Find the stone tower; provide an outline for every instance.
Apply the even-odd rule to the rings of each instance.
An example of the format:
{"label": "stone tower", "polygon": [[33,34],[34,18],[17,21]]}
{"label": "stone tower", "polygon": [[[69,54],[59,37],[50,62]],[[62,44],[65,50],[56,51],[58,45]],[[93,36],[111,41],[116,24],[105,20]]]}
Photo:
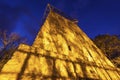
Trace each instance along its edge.
{"label": "stone tower", "polygon": [[44,19],[44,23],[42,24],[41,28],[36,37],[35,41],[34,41],[32,46],[31,46],[24,44],[20,44],[16,51],[13,53],[12,57],[8,61],[3,67],[0,73],[0,80],[120,80],[120,70],[115,67],[110,61],[96,46],[88,37],[78,26],[76,23],[76,20],[73,19],[68,16],[65,16],[63,13],[49,5],[48,5]]}

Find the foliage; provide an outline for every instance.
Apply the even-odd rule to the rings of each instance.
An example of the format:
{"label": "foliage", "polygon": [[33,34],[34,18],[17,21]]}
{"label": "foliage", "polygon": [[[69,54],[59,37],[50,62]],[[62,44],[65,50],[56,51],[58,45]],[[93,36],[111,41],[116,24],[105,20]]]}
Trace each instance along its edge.
{"label": "foliage", "polygon": [[1,31],[0,29],[0,49],[4,49],[5,48],[9,45],[12,45],[14,47],[18,45],[19,43],[24,42],[25,42],[25,39],[21,37],[19,37],[21,36],[16,33],[12,33],[8,34],[7,31]]}
{"label": "foliage", "polygon": [[[103,34],[103,35],[99,35],[97,36],[93,40],[94,43],[102,50],[109,59],[112,60],[113,62],[115,62],[116,65],[116,62],[115,61],[119,61],[115,59],[119,59],[118,57],[120,57],[120,36],[116,35]],[[117,66],[120,65],[120,64],[118,64]],[[119,62],[118,62],[119,63]]]}
{"label": "foliage", "polygon": [[19,37],[21,36],[16,33],[12,33],[8,34],[7,31],[4,31],[0,30],[0,58],[2,58],[6,56],[8,57],[16,48],[20,43],[25,42],[25,39],[21,37]]}

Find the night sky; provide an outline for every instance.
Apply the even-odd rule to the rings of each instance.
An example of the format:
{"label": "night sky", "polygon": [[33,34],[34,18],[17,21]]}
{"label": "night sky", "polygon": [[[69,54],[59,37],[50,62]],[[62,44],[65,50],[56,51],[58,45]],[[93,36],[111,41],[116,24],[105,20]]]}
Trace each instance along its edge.
{"label": "night sky", "polygon": [[6,30],[10,33],[11,32],[15,32],[19,34],[23,37],[25,37],[28,39],[27,42],[28,44],[32,44],[32,42],[36,36],[40,28],[41,21],[43,17],[44,12],[47,5],[49,3],[63,12],[67,15],[68,15],[78,20],[79,22],[78,24],[83,31],[91,38],[93,38],[97,35],[102,34],[120,34],[120,0],[0,0],[0,29],[2,30]]}

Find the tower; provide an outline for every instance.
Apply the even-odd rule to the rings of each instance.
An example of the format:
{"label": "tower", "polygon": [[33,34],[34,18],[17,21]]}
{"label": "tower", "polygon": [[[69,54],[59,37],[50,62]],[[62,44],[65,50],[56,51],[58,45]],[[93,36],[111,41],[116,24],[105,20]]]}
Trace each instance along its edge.
{"label": "tower", "polygon": [[88,37],[78,26],[76,23],[76,20],[70,17],[65,15],[61,12],[55,8],[49,5],[48,4],[45,16],[44,21],[39,32],[34,41],[32,46],[27,45],[23,44],[20,44],[18,48],[13,54],[11,58],[3,67],[0,74],[0,79],[3,80],[55,80],[53,79],[61,80],[59,79],[66,80],[81,80],[79,79],[88,80],[88,79],[95,80],[119,80],[120,78],[120,72],[100,50],[96,46]]}

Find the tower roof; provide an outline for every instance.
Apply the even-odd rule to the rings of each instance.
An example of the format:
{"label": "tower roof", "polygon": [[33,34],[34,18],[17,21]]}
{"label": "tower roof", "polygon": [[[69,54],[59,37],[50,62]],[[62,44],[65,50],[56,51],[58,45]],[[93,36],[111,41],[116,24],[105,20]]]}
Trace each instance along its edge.
{"label": "tower roof", "polygon": [[46,18],[50,11],[52,11],[66,18],[67,19],[68,19],[76,23],[78,22],[78,20],[70,16],[65,14],[65,13],[60,10],[49,4],[47,4],[47,6],[45,10],[43,18],[43,22],[44,22]]}

